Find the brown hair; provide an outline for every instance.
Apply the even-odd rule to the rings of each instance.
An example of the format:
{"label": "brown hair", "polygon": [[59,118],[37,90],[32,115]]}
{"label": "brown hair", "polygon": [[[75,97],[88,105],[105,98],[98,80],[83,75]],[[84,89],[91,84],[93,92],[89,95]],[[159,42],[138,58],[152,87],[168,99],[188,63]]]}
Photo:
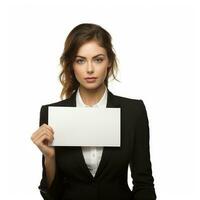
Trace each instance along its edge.
{"label": "brown hair", "polygon": [[60,96],[62,100],[64,95],[67,98],[69,98],[73,92],[75,90],[79,87],[79,83],[75,77],[73,69],[73,63],[74,61],[79,48],[85,43],[89,41],[93,40],[97,41],[99,45],[105,49],[107,53],[110,65],[109,69],[108,67],[108,72],[104,84],[105,82],[106,88],[108,85],[108,79],[111,75],[115,78],[114,79],[118,81],[115,76],[115,71],[118,71],[118,67],[117,60],[111,41],[112,41],[111,35],[104,29],[100,26],[96,24],[88,23],[82,23],[73,28],[67,37],[64,46],[64,50],[60,58],[60,63],[62,70],[60,74],[59,75],[59,79],[61,83],[63,86]]}

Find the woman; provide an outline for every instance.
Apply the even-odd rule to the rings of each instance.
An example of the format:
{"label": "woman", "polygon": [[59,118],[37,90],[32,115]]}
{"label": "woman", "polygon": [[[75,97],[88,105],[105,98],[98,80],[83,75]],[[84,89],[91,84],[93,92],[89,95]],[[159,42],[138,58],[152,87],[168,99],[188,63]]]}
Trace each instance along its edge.
{"label": "woman", "polygon": [[[111,75],[116,79],[114,73],[117,69],[116,57],[111,42],[111,37],[109,33],[99,25],[85,23],[77,26],[70,32],[66,40],[63,53],[60,59],[60,63],[62,67],[62,71],[59,77],[63,87],[61,94],[61,99],[66,96],[65,100],[42,106],[40,113],[40,128],[33,133],[31,138],[33,142],[42,151],[42,160],[43,172],[41,181],[39,187],[41,195],[44,199],[63,200],[98,200],[155,200],[156,196],[154,186],[154,179],[152,175],[149,146],[149,130],[147,114],[145,106],[142,100],[132,99],[114,95],[108,88],[108,79]],[[121,108],[121,146],[117,148],[115,147],[74,147],[48,146],[53,140],[54,131],[48,124],[48,106],[66,106],[73,107],[77,106],[92,107],[116,107]],[[127,181],[127,172],[129,163],[130,165],[133,187],[130,191]]]}

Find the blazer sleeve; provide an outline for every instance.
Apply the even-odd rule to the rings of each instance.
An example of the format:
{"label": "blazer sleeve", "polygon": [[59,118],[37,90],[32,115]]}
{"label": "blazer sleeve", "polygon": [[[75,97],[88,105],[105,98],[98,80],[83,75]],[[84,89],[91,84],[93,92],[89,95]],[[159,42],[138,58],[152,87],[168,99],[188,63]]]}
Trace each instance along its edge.
{"label": "blazer sleeve", "polygon": [[130,167],[133,186],[132,195],[132,199],[137,200],[156,200],[156,195],[154,187],[154,179],[152,175],[152,171],[150,158],[149,131],[149,125],[146,108],[145,107],[144,103],[140,98],[139,103],[139,114],[136,123],[136,124],[133,149],[131,156]]}
{"label": "blazer sleeve", "polygon": [[[40,193],[44,200],[54,200],[61,199],[61,197],[63,190],[63,178],[60,168],[59,170],[57,163],[56,166],[56,170],[55,177],[50,187],[51,188],[48,188],[46,172],[44,163],[45,159],[43,153],[42,156],[42,178],[38,187],[38,188],[40,191]],[[40,126],[45,123],[48,124],[48,108],[45,104],[45,106],[42,106],[40,110],[40,119],[39,126]]]}

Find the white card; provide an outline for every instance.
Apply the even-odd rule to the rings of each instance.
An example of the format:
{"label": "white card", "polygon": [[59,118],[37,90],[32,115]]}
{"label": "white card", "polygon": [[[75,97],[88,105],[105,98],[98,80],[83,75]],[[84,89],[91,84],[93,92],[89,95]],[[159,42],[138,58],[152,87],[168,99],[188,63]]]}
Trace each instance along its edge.
{"label": "white card", "polygon": [[90,107],[92,108],[84,107],[67,107],[53,106],[49,106],[48,117],[48,124],[53,128],[54,132],[54,138],[53,142],[48,146],[111,146],[120,147],[121,133],[121,113],[120,108],[104,108]]}

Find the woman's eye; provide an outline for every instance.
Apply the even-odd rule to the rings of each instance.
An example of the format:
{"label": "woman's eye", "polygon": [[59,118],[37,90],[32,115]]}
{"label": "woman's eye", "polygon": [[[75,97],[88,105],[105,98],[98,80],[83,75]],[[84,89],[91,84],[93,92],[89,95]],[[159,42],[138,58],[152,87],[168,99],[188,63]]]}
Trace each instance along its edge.
{"label": "woman's eye", "polygon": [[[81,64],[85,63],[84,62],[84,60],[82,59],[78,59],[77,58],[76,63]],[[98,58],[94,60],[96,61],[94,62],[100,63],[104,60],[102,58]]]}
{"label": "woman's eye", "polygon": [[82,64],[82,60],[83,61],[85,60],[79,59],[75,61],[79,64]]}
{"label": "woman's eye", "polygon": [[103,61],[103,59],[102,58],[98,58],[95,60],[99,63]]}

